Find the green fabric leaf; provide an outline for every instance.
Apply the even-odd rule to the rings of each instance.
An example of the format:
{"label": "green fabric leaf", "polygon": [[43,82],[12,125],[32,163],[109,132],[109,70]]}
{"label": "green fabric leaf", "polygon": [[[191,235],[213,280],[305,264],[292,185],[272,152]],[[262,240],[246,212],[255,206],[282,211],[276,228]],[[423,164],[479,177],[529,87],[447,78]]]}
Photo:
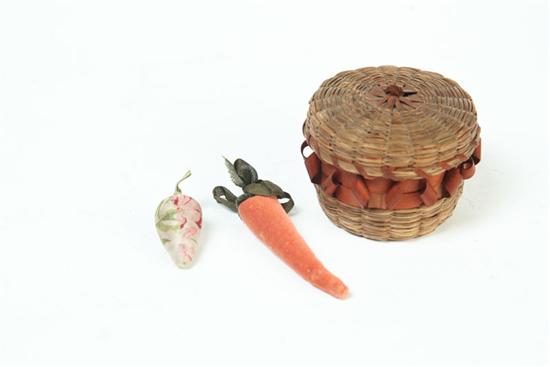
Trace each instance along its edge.
{"label": "green fabric leaf", "polygon": [[256,182],[246,185],[243,189],[243,191],[248,194],[258,195],[265,196],[274,196],[273,192],[267,186],[262,183],[264,182]]}
{"label": "green fabric leaf", "polygon": [[276,197],[279,201],[284,209],[288,213],[294,206],[294,202],[291,196],[280,187],[272,182],[267,180],[259,180],[257,172],[252,166],[242,159],[237,159],[233,164],[225,158],[225,163],[233,181],[236,185],[241,187],[244,193],[237,198],[230,190],[222,186],[216,186],[213,190],[213,196],[216,201],[234,211],[238,213],[238,207],[241,203],[249,198],[257,195],[262,196],[269,196]]}
{"label": "green fabric leaf", "polygon": [[262,185],[269,189],[274,196],[282,195],[284,191],[277,185],[270,181],[266,180],[261,180]]}
{"label": "green fabric leaf", "polygon": [[244,183],[246,185],[256,182],[258,180],[258,176],[256,170],[249,164],[241,159],[237,159],[234,164],[235,169],[238,175]]}
{"label": "green fabric leaf", "polygon": [[277,195],[277,200],[278,198],[280,202],[281,199],[288,199],[286,200],[288,201],[280,203],[286,212],[287,213],[289,213],[294,206],[294,202],[290,194],[286,192],[281,193],[283,194]]}
{"label": "green fabric leaf", "polygon": [[214,199],[219,203],[227,207],[233,211],[237,212],[237,203],[236,205],[237,198],[230,190],[222,186],[216,186],[212,191]]}
{"label": "green fabric leaf", "polygon": [[242,187],[245,185],[243,181],[239,175],[238,175],[234,165],[226,158],[224,157],[225,164],[227,168],[230,175],[231,179],[236,186]]}

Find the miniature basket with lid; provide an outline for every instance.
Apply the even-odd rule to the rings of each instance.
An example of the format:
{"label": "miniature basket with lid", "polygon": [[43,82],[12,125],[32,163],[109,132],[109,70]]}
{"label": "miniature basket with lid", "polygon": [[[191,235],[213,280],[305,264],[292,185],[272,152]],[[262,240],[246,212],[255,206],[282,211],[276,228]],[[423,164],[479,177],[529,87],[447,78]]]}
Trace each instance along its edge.
{"label": "miniature basket with lid", "polygon": [[305,140],[301,148],[308,174],[316,189],[323,211],[337,225],[354,234],[377,240],[402,240],[424,235],[433,231],[452,214],[463,189],[463,180],[471,178],[481,157],[481,142],[476,110],[471,97],[455,82],[439,74],[406,67],[383,66],[364,68],[342,72],[324,82],[310,100],[308,113],[303,129]]}

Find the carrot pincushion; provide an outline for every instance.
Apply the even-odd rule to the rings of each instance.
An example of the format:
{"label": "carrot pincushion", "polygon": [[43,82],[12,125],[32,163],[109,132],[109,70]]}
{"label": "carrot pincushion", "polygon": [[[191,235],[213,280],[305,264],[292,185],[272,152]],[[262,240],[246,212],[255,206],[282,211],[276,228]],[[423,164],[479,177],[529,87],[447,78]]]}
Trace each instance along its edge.
{"label": "carrot pincushion", "polygon": [[[218,186],[213,189],[214,199],[237,213],[253,233],[289,266],[305,279],[315,286],[337,298],[345,298],[348,294],[348,288],[341,280],[328,271],[318,259],[294,226],[287,214],[295,206],[291,196],[275,184],[269,181],[259,179],[256,170],[242,159],[237,159],[233,164],[226,159],[226,163],[233,182],[243,189],[243,194],[237,198],[230,190],[222,186]],[[288,200],[280,204],[279,199]]]}

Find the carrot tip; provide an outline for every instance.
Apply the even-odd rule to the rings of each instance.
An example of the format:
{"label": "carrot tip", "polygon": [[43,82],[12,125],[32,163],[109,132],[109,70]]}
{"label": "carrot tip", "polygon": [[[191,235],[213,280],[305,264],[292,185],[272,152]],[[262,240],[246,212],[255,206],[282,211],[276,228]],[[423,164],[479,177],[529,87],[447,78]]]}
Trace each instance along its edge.
{"label": "carrot tip", "polygon": [[323,290],[336,298],[341,299],[345,299],[349,297],[349,290],[347,286],[340,280],[336,278],[335,280],[330,287],[324,288],[323,289]]}
{"label": "carrot tip", "polygon": [[334,293],[334,295],[335,297],[343,300],[343,299],[347,299],[349,296],[350,295],[349,290],[343,283],[342,286],[340,289],[336,289]]}

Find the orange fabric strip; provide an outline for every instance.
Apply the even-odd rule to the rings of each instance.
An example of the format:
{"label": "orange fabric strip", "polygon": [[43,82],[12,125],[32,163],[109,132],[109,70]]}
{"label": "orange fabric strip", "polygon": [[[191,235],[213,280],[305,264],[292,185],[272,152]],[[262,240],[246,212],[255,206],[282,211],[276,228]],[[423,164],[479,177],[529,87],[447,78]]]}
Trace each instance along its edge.
{"label": "orange fabric strip", "polygon": [[[410,209],[432,205],[442,198],[454,195],[463,180],[473,177],[475,170],[475,165],[481,160],[481,143],[475,150],[470,158],[464,158],[463,162],[457,167],[448,169],[436,175],[431,176],[421,169],[416,169],[417,174],[423,179],[393,180],[393,169],[389,167],[383,167],[384,177],[372,178],[357,174],[348,172],[320,160],[314,152],[306,158],[303,151],[309,145],[305,140],[301,147],[302,154],[308,174],[312,183],[319,185],[325,194],[329,195],[350,206],[361,208],[392,209]],[[450,167],[446,162],[441,162],[441,167]]]}

